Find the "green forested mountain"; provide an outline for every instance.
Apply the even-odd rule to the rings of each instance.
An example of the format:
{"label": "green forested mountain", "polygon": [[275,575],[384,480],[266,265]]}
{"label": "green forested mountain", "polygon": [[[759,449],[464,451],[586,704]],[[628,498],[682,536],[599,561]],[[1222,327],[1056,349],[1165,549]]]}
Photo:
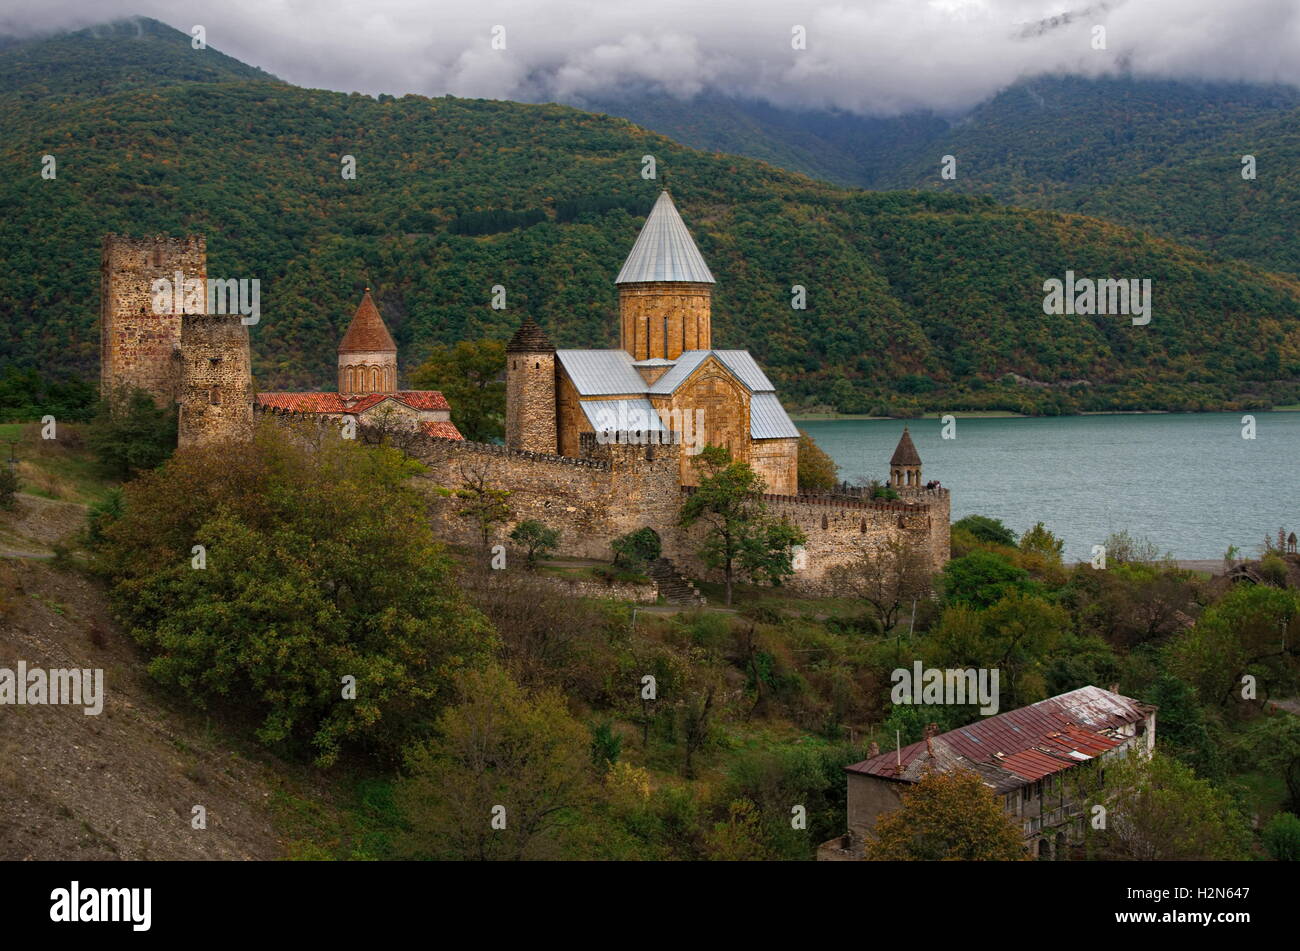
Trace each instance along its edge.
{"label": "green forested mountain", "polygon": [[[1294,239],[1295,222],[1300,221],[1300,91],[1292,87],[1111,78],[1037,77],[1020,81],[951,124],[924,113],[880,120],[835,112],[783,109],[719,96],[702,96],[685,103],[663,96],[636,96],[599,104],[601,111],[623,116],[691,146],[749,156],[836,183],[883,189],[931,188],[989,195],[1003,203],[1095,215],[1278,270],[1300,273],[1300,245]],[[940,180],[940,159],[949,153],[958,159],[958,179]],[[1242,180],[1241,156],[1257,156],[1257,179]]]}
{"label": "green forested mountain", "polygon": [[156,20],[140,17],[73,32],[63,33],[33,42],[0,36],[0,95],[36,100],[70,96],[85,97],[132,89],[150,89],[174,83],[260,80],[278,82],[273,75],[209,48],[197,56],[190,37]]}
{"label": "green forested mountain", "polygon": [[[694,151],[619,119],[558,106],[441,98],[344,95],[229,75],[178,81],[185,57],[220,56],[190,49],[188,36],[158,26],[151,38],[163,51],[114,67],[116,52],[132,47],[84,33],[42,42],[61,44],[57,56],[34,41],[0,50],[0,76],[22,74],[8,59],[45,64],[46,97],[31,82],[6,85],[0,104],[0,362],[92,374],[98,361],[99,247],[103,233],[204,232],[208,239],[210,276],[260,278],[262,321],[253,331],[255,370],[261,387],[331,387],[335,348],[364,285],[373,286],[409,370],[437,342],[509,334],[526,312],[535,315],[560,346],[609,346],[616,342],[614,277],[659,189],[668,184],[715,275],[715,345],[753,349],[795,406],[829,405],[842,411],[991,408],[1055,411],[1094,408],[1206,407],[1296,399],[1300,392],[1300,282],[1094,219],[1001,207],[985,196],[926,193],[873,194],[821,183],[756,161]],[[1044,316],[1042,284],[1068,270],[1090,277],[1151,278],[1156,304],[1150,326],[1134,328],[1126,317]],[[140,62],[166,65],[158,85],[140,85]],[[657,156],[658,180],[640,177],[645,154]],[[57,156],[57,179],[39,175],[45,153]],[[807,310],[790,307],[794,284],[807,288]],[[489,307],[497,283],[507,288],[507,309]],[[344,155],[356,157],[356,180],[339,175]],[[85,94],[78,73],[94,63]],[[85,46],[86,55],[66,55],[68,44]]]}
{"label": "green forested mountain", "polygon": [[[1068,77],[1025,81],[997,96],[928,147],[926,155],[904,160],[896,172],[879,177],[876,187],[933,187],[989,195],[1002,202],[1099,216],[1277,270],[1300,273],[1300,244],[1295,241],[1296,222],[1300,222],[1300,91],[1295,88]],[[939,180],[939,158],[946,153],[958,158],[958,178],[948,182]],[[1242,179],[1242,156],[1256,157],[1256,179]]]}

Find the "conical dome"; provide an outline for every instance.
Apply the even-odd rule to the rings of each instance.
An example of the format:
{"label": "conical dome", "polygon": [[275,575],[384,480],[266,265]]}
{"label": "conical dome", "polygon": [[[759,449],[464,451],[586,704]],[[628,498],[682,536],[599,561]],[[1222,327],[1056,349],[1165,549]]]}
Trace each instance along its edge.
{"label": "conical dome", "polygon": [[397,351],[396,344],[383,321],[371,296],[369,288],[367,288],[351,322],[338,348],[338,353],[356,352]]}
{"label": "conical dome", "polygon": [[904,430],[896,449],[890,461],[890,466],[918,466],[922,464],[907,427],[905,426]]}
{"label": "conical dome", "polygon": [[716,283],[666,189],[660,194],[616,280],[615,284],[662,282]]}

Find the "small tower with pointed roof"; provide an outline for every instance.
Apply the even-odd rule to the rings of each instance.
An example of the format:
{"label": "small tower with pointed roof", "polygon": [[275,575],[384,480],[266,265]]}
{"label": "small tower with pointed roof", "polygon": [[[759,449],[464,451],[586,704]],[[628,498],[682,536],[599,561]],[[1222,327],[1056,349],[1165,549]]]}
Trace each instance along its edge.
{"label": "small tower with pointed roof", "polygon": [[890,462],[890,487],[896,489],[905,488],[908,489],[921,487],[922,463],[906,425]]}
{"label": "small tower with pointed roof", "polygon": [[397,388],[397,347],[378,311],[368,287],[338,348],[338,392],[345,397],[352,397],[395,392]]}
{"label": "small tower with pointed roof", "polygon": [[667,191],[661,192],[615,282],[619,292],[621,348],[638,361],[657,359],[675,360],[683,351],[711,349],[711,293],[715,281]]}
{"label": "small tower with pointed roof", "polygon": [[506,411],[505,440],[507,448],[551,454],[557,453],[556,351],[545,332],[530,316],[526,316],[506,347]]}

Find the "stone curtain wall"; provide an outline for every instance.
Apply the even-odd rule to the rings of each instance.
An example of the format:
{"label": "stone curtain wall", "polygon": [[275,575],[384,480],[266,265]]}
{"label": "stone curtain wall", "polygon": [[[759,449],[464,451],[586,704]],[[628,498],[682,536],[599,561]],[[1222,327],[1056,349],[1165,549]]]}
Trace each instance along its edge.
{"label": "stone curtain wall", "polygon": [[[834,496],[763,496],[770,514],[787,520],[804,531],[807,538],[804,551],[806,562],[786,584],[789,588],[815,593],[828,593],[828,574],[835,566],[851,562],[864,549],[877,550],[892,538],[901,537],[928,550],[935,570],[939,570],[948,558],[948,493],[942,489],[925,494],[925,500],[912,504],[902,501],[867,501]],[[707,573],[694,554],[703,540],[705,529],[699,526],[675,542],[680,554],[676,559],[709,580],[721,580],[721,572]],[[694,490],[689,487],[682,487],[683,496]]]}
{"label": "stone curtain wall", "polygon": [[206,246],[204,236],[136,238],[108,233],[103,240],[101,263],[101,392],[106,394],[119,386],[137,387],[150,392],[161,406],[171,404],[178,396],[180,364],[177,348],[181,341],[181,317],[179,313],[154,314],[151,288],[153,281],[162,277],[174,283],[176,270],[182,272],[183,279],[197,278],[206,282]]}
{"label": "stone curtain wall", "polygon": [[[612,555],[610,542],[632,530],[649,525],[663,536],[676,524],[680,501],[676,461],[669,447],[658,447],[650,454],[644,446],[603,446],[605,458],[577,458],[515,450],[499,446],[423,437],[407,449],[429,467],[425,476],[434,484],[453,491],[481,474],[488,486],[510,490],[511,521],[495,530],[495,542],[508,544],[508,533],[518,522],[532,518],[561,531],[560,555],[608,560]],[[473,545],[481,543],[473,520],[459,516],[460,500],[434,496],[434,517],[440,534],[461,544]]]}
{"label": "stone curtain wall", "polygon": [[[495,529],[493,543],[507,544],[509,531],[520,521],[533,518],[562,532],[558,555],[610,560],[610,541],[628,532],[648,525],[661,535],[664,553],[690,574],[720,581],[720,572],[710,573],[696,556],[707,530],[700,524],[688,531],[677,527],[681,501],[694,489],[679,485],[675,446],[596,445],[582,458],[514,450],[501,446],[420,436],[403,447],[426,465],[436,532],[450,541],[469,546],[481,544],[474,521],[459,516],[460,501],[433,491],[433,485],[453,490],[480,473],[490,487],[510,489],[511,521]],[[947,489],[909,492],[915,503],[858,500],[841,496],[763,496],[770,512],[800,527],[807,534],[806,563],[786,584],[793,589],[825,594],[829,569],[853,559],[863,546],[875,548],[900,535],[929,550],[936,571],[948,560],[949,500]],[[288,422],[304,416],[259,408],[259,415]],[[315,425],[337,431],[337,424],[316,420]]]}

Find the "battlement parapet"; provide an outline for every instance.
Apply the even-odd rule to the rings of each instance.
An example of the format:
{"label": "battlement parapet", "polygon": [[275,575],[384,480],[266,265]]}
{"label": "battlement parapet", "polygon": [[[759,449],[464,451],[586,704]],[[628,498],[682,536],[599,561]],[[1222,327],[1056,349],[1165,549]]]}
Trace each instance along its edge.
{"label": "battlement parapet", "polygon": [[[591,469],[610,470],[610,462],[595,459],[566,457],[560,455],[513,449],[500,444],[484,443],[420,433],[413,433],[402,439],[402,448],[409,454],[418,458],[424,455],[445,455],[449,453],[459,453],[496,456]],[[258,404],[254,408],[256,414],[284,422],[301,421],[324,427],[340,428],[347,414],[339,415],[308,413]],[[357,428],[359,434],[382,432],[358,419]]]}
{"label": "battlement parapet", "polygon": [[[765,502],[777,505],[794,506],[822,506],[834,508],[915,514],[929,513],[930,506],[923,502],[910,502],[901,500],[872,500],[849,497],[833,493],[790,496],[764,493],[762,497]],[[698,489],[694,486],[682,486],[683,495],[693,495]]]}

